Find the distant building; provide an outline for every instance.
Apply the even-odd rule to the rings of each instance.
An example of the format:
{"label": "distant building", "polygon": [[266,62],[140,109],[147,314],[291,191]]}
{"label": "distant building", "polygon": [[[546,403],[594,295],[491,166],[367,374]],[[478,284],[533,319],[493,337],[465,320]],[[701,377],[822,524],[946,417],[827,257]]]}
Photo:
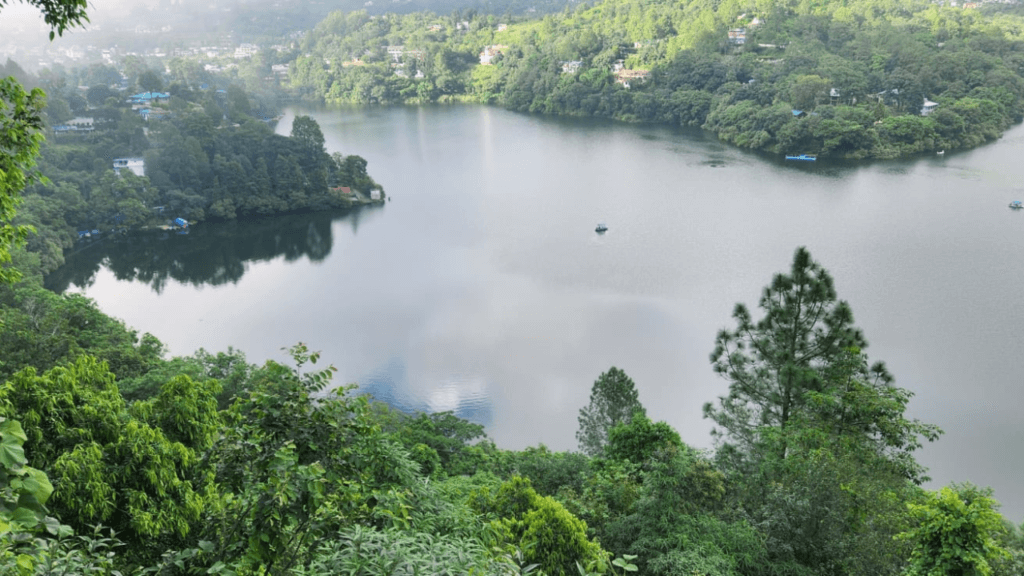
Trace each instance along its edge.
{"label": "distant building", "polygon": [[53,130],[56,135],[61,135],[75,133],[93,132],[94,128],[92,124],[82,125],[77,125],[68,123],[68,124],[53,126]]}
{"label": "distant building", "polygon": [[923,116],[927,116],[935,110],[939,105],[938,103],[925,99],[922,107],[919,113]]}
{"label": "distant building", "polygon": [[140,117],[147,121],[152,118],[157,119],[171,115],[170,112],[162,109],[157,108],[153,109],[149,108],[143,108],[139,110]]}
{"label": "distant building", "polygon": [[583,64],[582,61],[562,61],[561,64],[562,73],[567,74],[574,74],[578,72]]}
{"label": "distant building", "polygon": [[144,159],[136,157],[134,158],[121,158],[113,160],[113,168],[116,174],[120,175],[121,169],[126,169],[138,176],[145,176],[145,166]]}
{"label": "distant building", "polygon": [[485,46],[483,50],[479,55],[480,65],[490,65],[495,57],[502,53],[502,50],[505,50],[509,47],[502,45],[494,45],[490,46]]}
{"label": "distant building", "polygon": [[379,190],[371,190],[370,195],[371,200],[380,200],[381,198],[381,191]]}
{"label": "distant building", "polygon": [[737,28],[735,29],[730,29],[728,32],[728,39],[729,43],[736,45],[741,45],[745,44],[746,38],[746,28]]}
{"label": "distant building", "polygon": [[616,82],[629,89],[632,81],[636,81],[645,82],[650,76],[650,70],[632,70],[623,68],[615,72]]}
{"label": "distant building", "polygon": [[154,102],[166,101],[170,97],[170,93],[152,92],[146,92],[133,95],[129,98],[128,102],[132,104],[148,104]]}
{"label": "distant building", "polygon": [[235,49],[233,57],[236,59],[250,58],[258,53],[259,49],[257,45],[246,43],[242,43],[239,47]]}
{"label": "distant building", "polygon": [[501,23],[499,23],[497,27],[497,32],[502,32],[506,31],[508,27],[507,24]]}
{"label": "distant building", "polygon": [[387,46],[386,50],[389,55],[396,62],[400,61],[404,51],[404,46],[400,45],[394,46]]}

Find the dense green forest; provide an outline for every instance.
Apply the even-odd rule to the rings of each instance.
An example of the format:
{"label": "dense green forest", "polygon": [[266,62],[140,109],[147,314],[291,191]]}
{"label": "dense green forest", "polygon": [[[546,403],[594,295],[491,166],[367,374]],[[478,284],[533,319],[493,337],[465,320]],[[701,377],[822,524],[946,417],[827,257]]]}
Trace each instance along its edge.
{"label": "dense green forest", "polygon": [[[319,367],[319,354],[300,343],[286,349],[291,361],[252,364],[236,349],[168,358],[162,342],[107,316],[82,295],[47,292],[40,283],[58,249],[30,249],[33,242],[62,243],[61,231],[84,225],[123,226],[144,222],[155,202],[225,218],[321,207],[325,185],[375,186],[358,157],[327,156],[315,121],[298,118],[290,138],[278,137],[245,109],[245,92],[203,93],[180,87],[167,106],[172,115],[143,130],[135,114],[107,96],[92,105],[109,125],[72,142],[44,142],[60,103],[82,105],[56,85],[46,113],[44,92],[5,77],[0,88],[0,575],[390,575],[394,574],[744,576],[1012,576],[1024,573],[1024,529],[1001,516],[990,490],[965,483],[924,491],[927,471],[915,460],[916,449],[942,435],[936,427],[905,416],[912,392],[898,387],[883,363],[868,361],[865,338],[826,270],[800,247],[787,271],[772,277],[753,311],[742,303],[709,347],[711,366],[723,378],[723,394],[705,406],[705,417],[714,422],[715,451],[693,449],[669,424],[649,419],[636,385],[625,372],[613,366],[594,380],[588,404],[579,410],[578,452],[553,452],[542,446],[515,451],[498,448],[478,425],[445,412],[404,414],[333,380],[334,367]],[[57,33],[81,20],[85,2],[38,3]],[[146,178],[110,174],[110,158],[139,153],[146,159]]]}
{"label": "dense green forest", "polygon": [[[23,269],[47,275],[64,263],[63,253],[79,240],[78,231],[125,231],[182,218],[191,223],[350,207],[358,202],[351,190],[367,195],[382,188],[367,173],[367,161],[357,155],[327,154],[323,134],[315,121],[303,115],[295,119],[290,137],[274,134],[266,105],[252,102],[248,94],[234,83],[225,90],[196,90],[171,82],[166,97],[141,108],[127,102],[136,91],[157,92],[164,88],[160,77],[144,67],[136,72],[130,89],[114,90],[107,83],[95,84],[83,93],[72,81],[84,78],[102,82],[121,77],[116,71],[100,66],[59,76],[48,74],[38,78],[27,74],[11,61],[0,68],[0,75],[16,77],[26,86],[41,86],[47,93],[47,105],[42,119],[50,136],[42,143],[36,166],[43,178],[28,184],[15,223],[35,227],[26,246],[13,255]],[[144,177],[124,168],[115,175],[114,159],[135,158],[143,162]],[[76,116],[92,119],[87,130],[54,131]],[[148,120],[139,112],[147,109]]]}
{"label": "dense green forest", "polygon": [[539,18],[514,22],[491,15],[439,16],[430,13],[372,16],[361,12],[331,14],[303,39],[302,55],[291,65],[292,86],[323,101],[381,104],[463,100],[493,103],[515,110],[559,115],[600,116],[626,120],[704,127],[731,144],[776,153],[815,153],[832,157],[889,158],[924,152],[970,148],[996,138],[1024,113],[1024,15],[1018,5],[992,4],[950,6],[946,2],[857,0],[845,2],[713,1],[607,0]]}

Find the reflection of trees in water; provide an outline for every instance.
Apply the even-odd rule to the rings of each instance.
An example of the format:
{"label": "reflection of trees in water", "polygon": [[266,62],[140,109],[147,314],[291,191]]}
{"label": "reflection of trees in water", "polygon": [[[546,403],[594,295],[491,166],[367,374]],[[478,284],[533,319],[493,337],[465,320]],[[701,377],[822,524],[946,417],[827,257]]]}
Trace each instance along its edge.
{"label": "reflection of trees in water", "polygon": [[101,267],[108,267],[119,280],[136,280],[148,283],[157,293],[161,292],[168,279],[191,285],[218,285],[237,282],[245,273],[247,261],[266,261],[282,256],[289,262],[305,257],[315,262],[323,261],[330,253],[333,245],[332,221],[343,219],[351,220],[354,232],[362,208],[343,213],[321,213],[279,216],[196,226],[186,234],[171,232],[142,232],[124,237],[109,238],[96,245],[87,247],[67,257],[67,263],[46,278],[47,288],[60,293],[72,285],[88,287]]}

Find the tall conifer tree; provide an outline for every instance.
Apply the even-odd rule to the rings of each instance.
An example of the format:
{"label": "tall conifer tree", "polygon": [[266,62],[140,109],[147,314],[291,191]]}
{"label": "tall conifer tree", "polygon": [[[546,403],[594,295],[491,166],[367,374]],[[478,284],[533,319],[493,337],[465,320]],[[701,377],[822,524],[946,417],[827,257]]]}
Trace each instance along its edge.
{"label": "tall conifer tree", "polygon": [[620,424],[629,423],[634,413],[647,414],[640,402],[634,382],[620,369],[613,366],[596,380],[592,388],[589,405],[581,409],[578,419],[580,427],[577,434],[580,450],[588,455],[597,456],[603,454],[611,429]]}

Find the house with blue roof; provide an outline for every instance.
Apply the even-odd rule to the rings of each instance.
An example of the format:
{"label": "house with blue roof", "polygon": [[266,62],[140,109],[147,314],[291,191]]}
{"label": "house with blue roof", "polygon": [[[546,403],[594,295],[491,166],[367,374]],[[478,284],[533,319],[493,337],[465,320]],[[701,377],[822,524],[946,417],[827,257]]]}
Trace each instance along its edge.
{"label": "house with blue roof", "polygon": [[132,104],[148,104],[154,102],[166,101],[170,97],[170,93],[152,92],[146,92],[137,94],[131,96],[128,101]]}

